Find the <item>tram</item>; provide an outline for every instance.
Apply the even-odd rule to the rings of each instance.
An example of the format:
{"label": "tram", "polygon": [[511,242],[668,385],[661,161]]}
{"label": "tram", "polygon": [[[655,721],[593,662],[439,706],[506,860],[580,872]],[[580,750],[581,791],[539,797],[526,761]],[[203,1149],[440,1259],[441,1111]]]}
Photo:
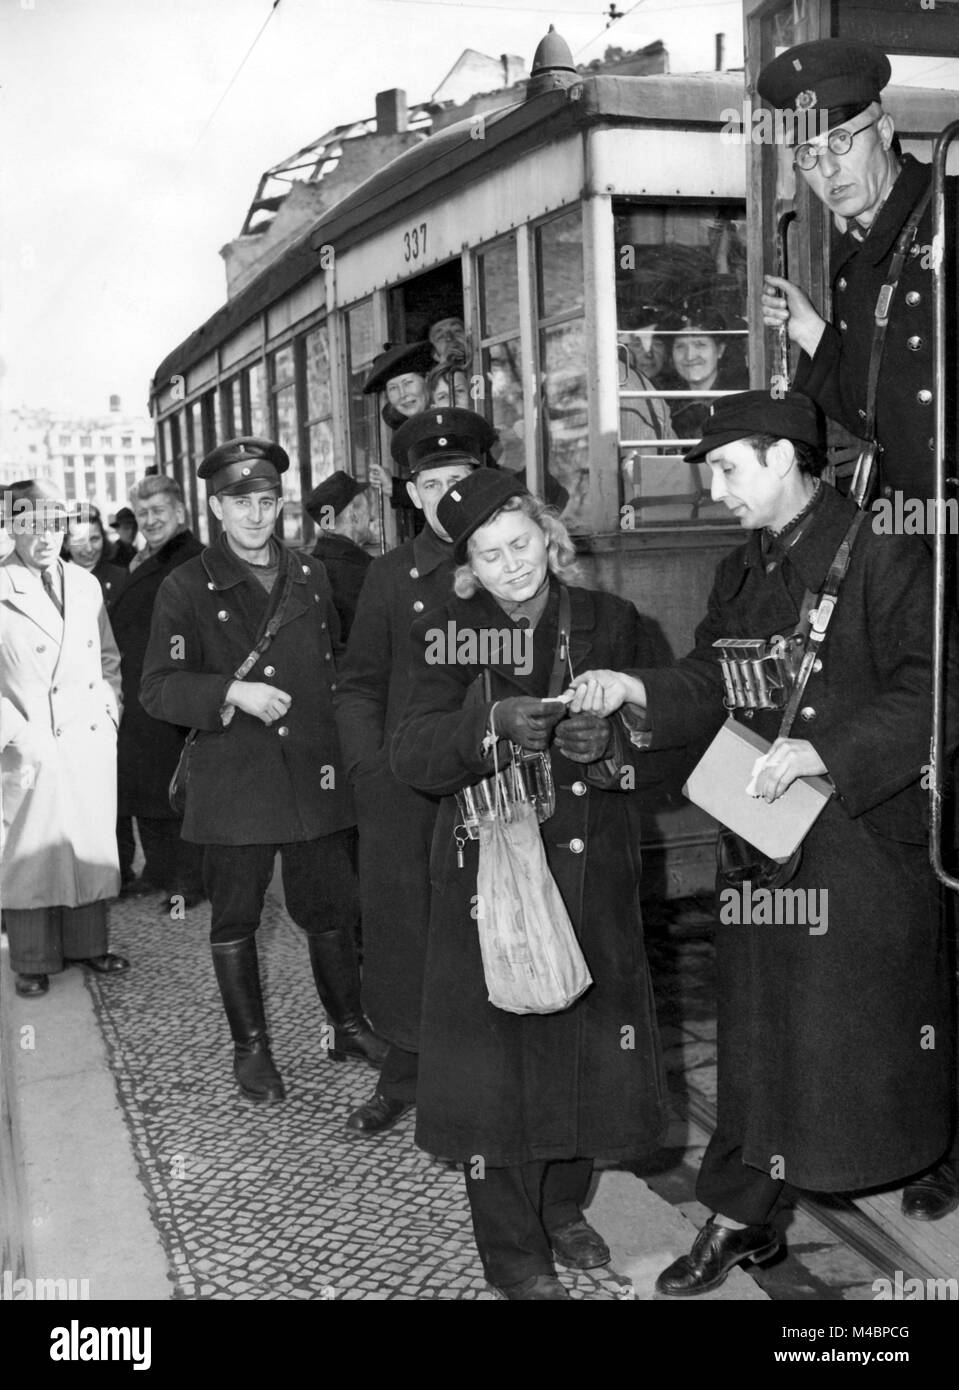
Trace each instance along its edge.
{"label": "tram", "polygon": [[[551,32],[539,47],[526,91],[503,108],[450,125],[397,157],[338,204],[159,364],[150,392],[161,465],[182,483],[194,527],[204,538],[213,524],[197,485],[195,466],[215,442],[239,433],[277,437],[294,462],[285,480],[284,539],[305,545],[313,529],[300,500],[335,467],[362,477],[389,460],[389,433],[363,383],[384,343],[417,341],[442,317],[462,318],[474,357],[468,365],[469,403],[499,428],[506,466],[522,467],[535,492],[558,485],[589,582],[626,596],[655,621],[665,661],[687,650],[717,563],[742,537],[725,508],[710,503],[705,468],[681,460],[710,400],[724,391],[768,384],[781,363],[781,346],[758,325],[761,275],[786,250],[792,273],[824,304],[829,285],[826,216],[802,195],[782,146],[757,143],[748,100],[756,70],[777,48],[828,32],[829,5],[747,3],[747,71],[637,77],[579,73],[563,41]],[[653,895],[680,896],[712,886],[714,823],[687,805],[649,816],[644,829],[645,884]],[[959,113],[959,93],[892,86],[886,96],[905,148],[928,160],[934,136]],[[775,229],[795,209],[787,247],[776,248]],[[832,7],[865,20],[879,8],[856,4]],[[396,539],[396,517],[386,514],[386,539]],[[849,439],[833,438],[838,459]],[[842,34],[861,32],[843,20]]]}

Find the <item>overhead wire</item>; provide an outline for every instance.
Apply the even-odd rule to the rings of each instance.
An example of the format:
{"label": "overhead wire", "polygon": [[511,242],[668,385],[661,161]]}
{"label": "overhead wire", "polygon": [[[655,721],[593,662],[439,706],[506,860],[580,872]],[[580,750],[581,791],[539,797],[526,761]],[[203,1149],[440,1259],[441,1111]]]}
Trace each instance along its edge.
{"label": "overhead wire", "polygon": [[231,77],[227,85],[187,155],[188,160],[196,150],[209,129],[240,74],[246,64],[280,4],[282,0],[272,0],[271,8],[264,21],[243,58]]}

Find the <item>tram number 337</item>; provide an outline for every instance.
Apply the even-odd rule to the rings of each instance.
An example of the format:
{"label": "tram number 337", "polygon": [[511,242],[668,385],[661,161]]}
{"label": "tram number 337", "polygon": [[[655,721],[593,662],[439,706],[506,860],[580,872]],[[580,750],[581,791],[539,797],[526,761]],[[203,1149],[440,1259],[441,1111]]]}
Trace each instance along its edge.
{"label": "tram number 337", "polygon": [[404,233],[403,239],[404,249],[404,258],[407,263],[417,261],[426,254],[427,234],[427,224],[423,222]]}

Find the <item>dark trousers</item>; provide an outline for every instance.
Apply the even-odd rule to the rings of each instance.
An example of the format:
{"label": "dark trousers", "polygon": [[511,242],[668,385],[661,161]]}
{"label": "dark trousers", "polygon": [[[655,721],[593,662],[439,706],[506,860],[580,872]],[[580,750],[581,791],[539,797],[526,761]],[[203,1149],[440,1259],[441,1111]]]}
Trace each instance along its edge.
{"label": "dark trousers", "polygon": [[765,1171],[750,1166],[743,1162],[741,1146],[736,1137],[724,1133],[720,1127],[714,1133],[704,1154],[696,1185],[696,1196],[701,1203],[712,1211],[749,1225],[762,1225],[768,1221],[784,1188],[784,1181],[771,1178]]}
{"label": "dark trousers", "polygon": [[108,952],[108,922],[106,901],[99,901],[73,908],[57,907],[25,910],[6,908],[3,915],[9,943],[11,968],[18,974],[55,974],[63,970],[65,961],[101,956]]}
{"label": "dark trousers", "polygon": [[285,844],[243,845],[207,845],[203,847],[203,884],[212,906],[211,943],[223,943],[253,936],[259,924],[267,888],[272,877],[276,853],[280,854],[286,908],[293,921],[310,936],[343,929],[354,935],[359,914],[358,894],[349,852],[349,831],[344,830],[312,840]]}
{"label": "dark trousers", "polygon": [[469,1163],[463,1167],[477,1248],[489,1283],[500,1288],[536,1275],[554,1273],[549,1233],[581,1217],[593,1171],[592,1158],[559,1161],[539,1162],[485,1169],[483,1177],[471,1177]]}
{"label": "dark trousers", "polygon": [[[143,878],[158,889],[191,893],[200,891],[203,883],[203,846],[182,839],[180,834],[182,822],[178,819],[137,816],[136,820],[144,856]],[[126,882],[133,878],[132,868],[135,852],[132,817],[117,817],[117,839],[122,882]]]}
{"label": "dark trousers", "polygon": [[418,1066],[418,1054],[404,1050],[392,1043],[382,1066],[376,1090],[389,1099],[411,1104],[415,1103]]}

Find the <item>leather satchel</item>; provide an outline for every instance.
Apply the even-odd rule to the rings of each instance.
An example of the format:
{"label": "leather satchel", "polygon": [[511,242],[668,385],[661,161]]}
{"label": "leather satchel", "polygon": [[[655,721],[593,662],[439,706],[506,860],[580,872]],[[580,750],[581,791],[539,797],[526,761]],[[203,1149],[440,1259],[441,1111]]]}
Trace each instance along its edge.
{"label": "leather satchel", "polygon": [[[258,640],[257,644],[234,674],[233,680],[244,680],[269,646],[282,623],[289,601],[295,574],[295,562],[291,554],[287,551],[287,569],[284,581],[284,587],[277,607]],[[190,730],[183,744],[177,764],[168,786],[168,799],[171,809],[180,820],[185,814],[189,783],[191,758],[200,730],[195,728]]]}

